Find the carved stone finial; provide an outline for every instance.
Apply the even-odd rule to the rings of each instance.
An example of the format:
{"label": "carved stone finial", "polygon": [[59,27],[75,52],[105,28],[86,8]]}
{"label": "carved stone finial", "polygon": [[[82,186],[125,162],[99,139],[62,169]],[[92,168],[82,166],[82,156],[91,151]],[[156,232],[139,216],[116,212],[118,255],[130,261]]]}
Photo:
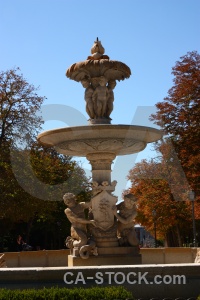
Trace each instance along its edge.
{"label": "carved stone finial", "polygon": [[98,36],[96,41],[94,41],[94,43],[91,49],[91,54],[95,55],[93,54],[95,54],[96,57],[99,56],[99,58],[95,58],[95,59],[99,59],[101,55],[103,55],[105,51],[104,47],[102,46],[101,41],[98,40]]}

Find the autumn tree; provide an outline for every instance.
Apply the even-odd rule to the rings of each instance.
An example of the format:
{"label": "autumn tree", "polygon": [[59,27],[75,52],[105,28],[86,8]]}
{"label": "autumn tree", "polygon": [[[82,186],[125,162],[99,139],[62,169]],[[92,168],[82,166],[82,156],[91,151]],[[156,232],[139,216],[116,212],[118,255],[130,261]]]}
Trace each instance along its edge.
{"label": "autumn tree", "polygon": [[[135,194],[138,199],[138,215],[136,219],[138,223],[141,223],[149,231],[153,234],[154,220],[153,211],[156,211],[156,218],[158,239],[163,240],[167,246],[181,246],[185,242],[185,237],[188,236],[190,227],[188,224],[192,224],[191,219],[190,207],[188,203],[183,201],[176,201],[170,187],[171,181],[175,175],[176,170],[174,170],[166,164],[166,161],[158,159],[151,159],[150,161],[144,160],[141,162],[136,164],[129,172],[128,178],[131,182],[131,187],[129,192]],[[178,191],[174,190],[175,194]]]}
{"label": "autumn tree", "polygon": [[[158,231],[161,238],[165,238],[168,242],[168,245],[181,245],[192,230],[191,226],[192,222],[191,217],[191,204],[188,200],[188,190],[193,189],[196,195],[195,208],[195,215],[196,219],[200,219],[200,188],[200,154],[199,150],[200,140],[200,132],[199,128],[200,120],[200,55],[195,51],[189,52],[178,61],[172,69],[172,73],[174,77],[172,88],[168,91],[168,95],[163,101],[156,104],[157,110],[156,114],[152,115],[151,119],[164,130],[166,135],[163,140],[155,144],[155,148],[158,152],[158,157],[151,161],[144,161],[134,167],[129,174],[129,179],[132,182],[131,191],[138,195],[139,203],[139,211],[138,220],[149,229],[152,230],[153,226],[153,221],[152,210],[156,208],[158,219]],[[186,200],[181,202],[178,200]]]}
{"label": "autumn tree", "polygon": [[200,153],[199,149],[200,141],[200,132],[199,128],[200,120],[200,55],[195,51],[189,52],[178,61],[172,69],[172,74],[175,76],[173,80],[174,84],[168,92],[168,96],[163,101],[156,104],[157,109],[157,113],[151,117],[152,119],[163,128],[171,142],[177,154],[190,185],[195,192],[198,199],[200,195]]}

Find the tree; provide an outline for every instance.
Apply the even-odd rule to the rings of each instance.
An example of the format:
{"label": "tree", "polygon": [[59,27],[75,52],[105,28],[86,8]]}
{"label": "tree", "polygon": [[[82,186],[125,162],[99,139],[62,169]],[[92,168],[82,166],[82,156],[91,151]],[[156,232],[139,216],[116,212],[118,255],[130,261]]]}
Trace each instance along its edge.
{"label": "tree", "polygon": [[156,210],[156,217],[158,238],[165,241],[168,246],[181,246],[185,242],[185,236],[188,236],[188,231],[189,227],[188,224],[191,224],[191,216],[189,204],[187,202],[179,201],[175,201],[175,200],[170,187],[170,179],[173,175],[168,172],[176,172],[168,166],[164,160],[152,159],[150,161],[144,160],[141,162],[136,164],[130,171],[128,177],[132,184],[129,192],[135,194],[138,199],[138,215],[136,220],[144,226],[153,234],[154,218],[152,212]]}
{"label": "tree", "polygon": [[197,197],[199,200],[200,192],[200,153],[199,149],[200,141],[200,132],[199,128],[200,120],[200,55],[195,51],[189,52],[178,61],[172,69],[172,73],[174,76],[174,84],[168,92],[168,95],[163,102],[156,103],[157,113],[151,117],[156,123],[162,126],[171,141],[180,161],[192,189],[194,189]]}
{"label": "tree", "polygon": [[[195,190],[196,197],[195,206],[195,213],[196,219],[200,217],[200,188],[200,154],[199,150],[200,140],[200,132],[199,128],[200,120],[200,55],[195,51],[189,52],[178,61],[172,69],[172,73],[174,76],[174,84],[168,92],[168,96],[163,101],[156,104],[157,110],[156,114],[152,115],[150,118],[163,128],[166,134],[165,138],[161,141],[155,144],[155,149],[160,153],[156,160],[149,161],[144,161],[134,167],[129,174],[129,178],[132,182],[131,191],[137,194],[139,199],[139,209],[138,220],[149,229],[152,230],[153,226],[153,221],[152,210],[156,208],[158,219],[158,230],[160,237],[168,239],[168,245],[181,245],[185,237],[191,233],[191,209],[189,201],[183,202],[174,200],[189,200],[186,194],[181,199],[180,194],[189,189]],[[186,179],[181,188],[181,181],[185,175]]]}
{"label": "tree", "polygon": [[[1,206],[0,215],[0,236],[8,236],[8,231],[15,233],[22,227],[28,241],[33,224],[45,224],[46,231],[50,228],[54,228],[55,222],[62,219],[60,211],[64,211],[64,205],[60,203],[63,195],[67,190],[76,193],[79,199],[86,200],[89,196],[89,190],[88,181],[83,170],[78,165],[71,157],[60,155],[52,148],[48,149],[37,144],[36,137],[41,128],[42,120],[38,113],[45,97],[41,97],[37,95],[37,90],[34,86],[29,84],[19,72],[18,68],[17,68],[0,73],[0,183],[1,197],[0,202]],[[63,212],[63,226],[66,225],[66,218]]]}
{"label": "tree", "polygon": [[41,128],[42,121],[40,116],[37,115],[43,102],[46,97],[41,97],[36,94],[37,90],[33,85],[29,84],[19,72],[19,68],[15,68],[4,72],[0,72],[0,148],[4,143],[15,145],[23,142],[25,137],[27,141],[32,142],[35,138],[37,133]]}
{"label": "tree", "polygon": [[24,192],[17,182],[14,176],[10,159],[10,151],[14,149],[17,150],[22,145],[30,147],[32,142],[36,139],[37,132],[40,130],[42,122],[41,118],[37,114],[45,97],[38,96],[36,92],[37,90],[34,86],[29,84],[22,74],[19,74],[19,68],[15,68],[10,70],[0,72],[0,171],[1,177],[0,181],[1,195],[1,217],[4,217],[5,214],[9,215],[9,211],[14,216],[14,205],[19,197],[23,200]]}
{"label": "tree", "polygon": [[[4,195],[1,199],[1,205],[3,209],[0,212],[0,219],[4,220],[0,229],[2,235],[6,235],[8,230],[17,233],[16,230],[21,231],[28,242],[30,236],[30,242],[35,243],[42,246],[46,249],[53,248],[58,248],[64,245],[64,240],[70,231],[70,225],[64,213],[65,206],[62,199],[64,194],[69,191],[75,193],[79,201],[87,201],[90,197],[90,187],[85,173],[71,157],[58,154],[53,148],[47,148],[35,143],[30,152],[26,150],[19,150],[14,152],[15,166],[11,165],[14,169],[16,178],[10,172],[9,178],[12,183],[8,190],[6,185],[4,191]],[[9,222],[9,227],[3,226]]]}

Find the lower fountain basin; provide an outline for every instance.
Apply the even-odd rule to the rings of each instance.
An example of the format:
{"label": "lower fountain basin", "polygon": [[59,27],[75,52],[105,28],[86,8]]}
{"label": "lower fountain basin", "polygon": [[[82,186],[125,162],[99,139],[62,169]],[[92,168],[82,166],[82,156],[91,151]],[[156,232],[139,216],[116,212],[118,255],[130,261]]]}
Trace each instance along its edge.
{"label": "lower fountain basin", "polygon": [[141,151],[146,148],[147,143],[155,142],[161,138],[163,134],[160,130],[150,127],[131,125],[119,125],[104,124],[100,125],[95,125],[79,126],[62,128],[46,131],[38,135],[38,141],[42,144],[48,146],[54,146],[58,152],[67,155],[84,157],[91,153],[112,153],[116,155],[124,155],[136,153]]}

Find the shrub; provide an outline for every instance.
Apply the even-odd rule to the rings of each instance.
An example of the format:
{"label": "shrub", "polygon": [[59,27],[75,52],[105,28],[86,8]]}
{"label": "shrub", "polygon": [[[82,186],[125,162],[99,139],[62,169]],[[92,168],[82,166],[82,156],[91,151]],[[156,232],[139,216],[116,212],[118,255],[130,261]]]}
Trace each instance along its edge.
{"label": "shrub", "polygon": [[117,300],[134,299],[131,293],[122,287],[99,287],[85,288],[87,289],[81,288],[75,288],[71,289],[65,288],[51,287],[53,288],[45,288],[36,290],[34,289],[20,290],[16,290],[0,289],[0,300],[58,300],[67,300],[65,299],[72,300]]}

